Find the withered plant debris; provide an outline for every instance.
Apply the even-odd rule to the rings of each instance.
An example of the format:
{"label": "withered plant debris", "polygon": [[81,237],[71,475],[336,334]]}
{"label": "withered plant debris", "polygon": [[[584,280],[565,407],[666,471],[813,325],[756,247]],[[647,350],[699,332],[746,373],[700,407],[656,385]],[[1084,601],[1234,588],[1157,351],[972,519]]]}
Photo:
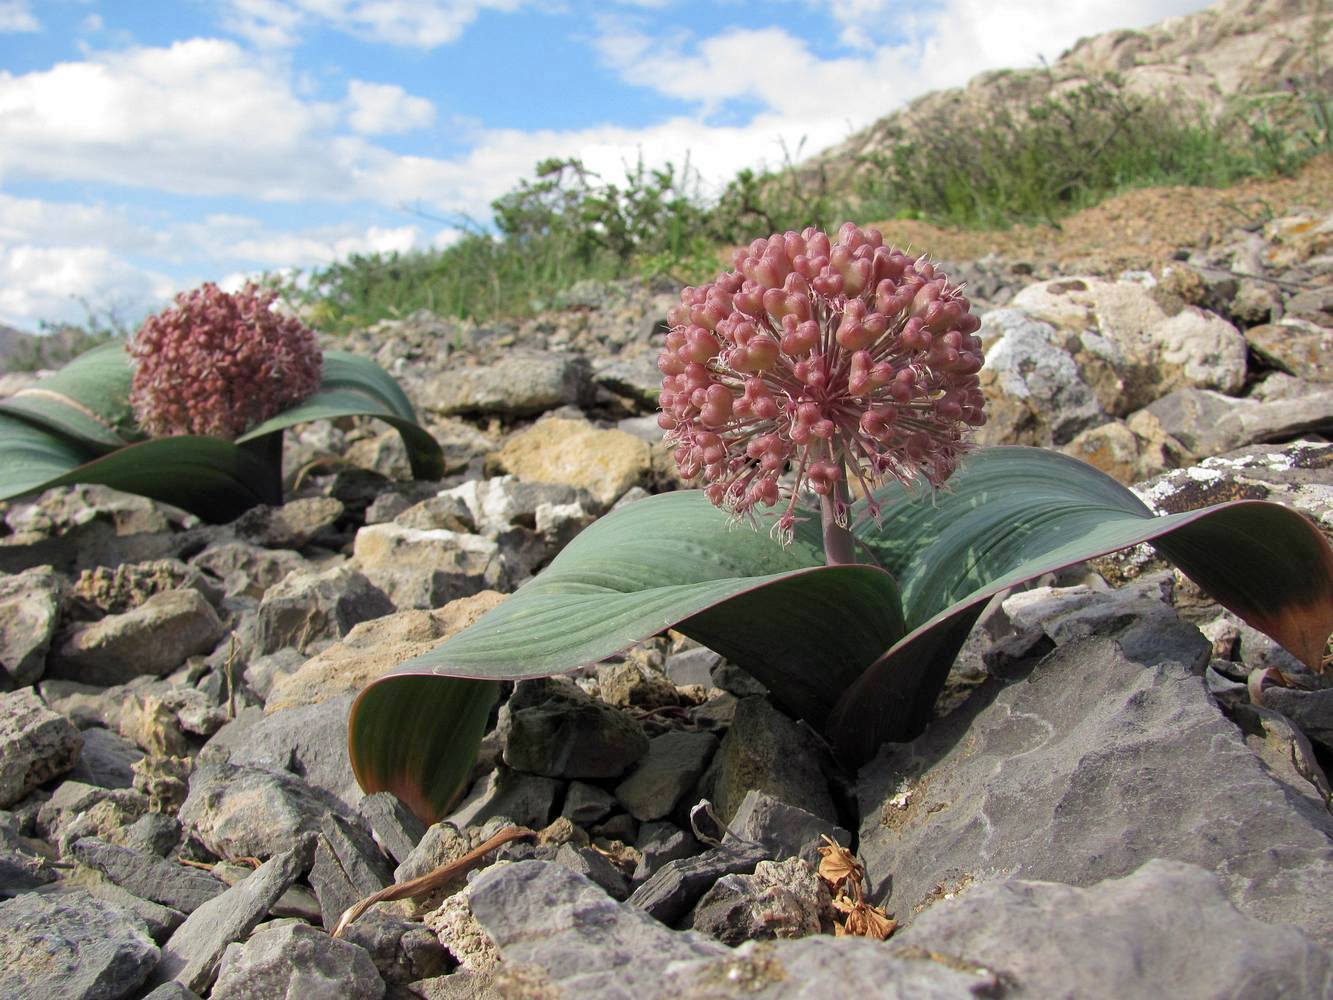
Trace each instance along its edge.
{"label": "withered plant debris", "polygon": [[825,844],[817,849],[821,857],[817,875],[829,886],[835,911],[835,935],[840,936],[863,936],[885,941],[895,930],[898,923],[881,908],[868,903],[864,898],[864,868],[851,853],[826,835],[820,835]]}

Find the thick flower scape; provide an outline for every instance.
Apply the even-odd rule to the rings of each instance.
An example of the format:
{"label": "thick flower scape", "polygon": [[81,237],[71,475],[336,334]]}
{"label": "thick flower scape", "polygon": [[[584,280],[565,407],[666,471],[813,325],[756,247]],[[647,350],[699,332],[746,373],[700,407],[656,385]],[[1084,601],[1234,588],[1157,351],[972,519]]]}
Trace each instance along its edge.
{"label": "thick flower scape", "polygon": [[[787,500],[775,528],[789,538],[803,490],[833,498],[840,524],[846,520],[846,476],[856,476],[866,494],[890,476],[908,484],[920,478],[939,486],[953,472],[962,453],[964,428],[985,423],[978,374],[982,362],[978,320],[965,296],[927,261],[884,246],[881,233],[846,223],[833,240],[814,228],[759,239],[734,255],[735,271],[723,273],[711,284],[686,289],[669,316],[671,327],[658,363],[664,375],[660,419],[683,476],[707,480],[706,495],[715,504],[740,515]],[[779,478],[791,467],[795,478],[785,490]]]}
{"label": "thick flower scape", "polygon": [[148,319],[130,341],[129,350],[136,362],[130,399],[138,423],[153,436],[197,434],[232,440],[258,423],[307,398],[320,386],[323,359],[314,333],[295,318],[271,310],[276,295],[251,284],[231,295],[210,282],[198,289],[177,296],[175,305]]}

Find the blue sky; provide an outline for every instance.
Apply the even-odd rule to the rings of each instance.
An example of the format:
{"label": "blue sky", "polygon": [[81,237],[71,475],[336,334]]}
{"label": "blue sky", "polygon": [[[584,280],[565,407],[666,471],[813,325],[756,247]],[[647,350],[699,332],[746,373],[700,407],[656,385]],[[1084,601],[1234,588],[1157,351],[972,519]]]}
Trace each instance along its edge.
{"label": "blue sky", "polygon": [[610,179],[633,160],[689,162],[714,190],[743,167],[780,164],[784,148],[818,152],[924,91],[961,84],[982,69],[1031,66],[1056,57],[1079,37],[1203,8],[1199,0],[930,0],[693,0],[0,0],[0,323],[35,331],[40,323],[84,320],[84,305],[132,323],[179,291],[209,279],[234,284],[264,270],[316,267],[352,253],[447,246],[464,218],[486,223],[490,204],[546,157],[575,155]]}

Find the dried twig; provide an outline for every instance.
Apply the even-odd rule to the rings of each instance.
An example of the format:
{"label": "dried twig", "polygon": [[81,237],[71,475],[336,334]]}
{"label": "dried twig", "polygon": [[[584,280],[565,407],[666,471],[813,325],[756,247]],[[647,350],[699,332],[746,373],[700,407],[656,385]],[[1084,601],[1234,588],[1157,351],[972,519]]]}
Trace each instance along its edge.
{"label": "dried twig", "polygon": [[537,836],[536,831],[523,827],[512,826],[505,828],[472,851],[415,879],[389,886],[355,903],[342,914],[331,936],[340,937],[345,929],[375,903],[411,898],[426,895],[438,889],[460,874],[467,871],[479,862],[489,852],[511,841]]}

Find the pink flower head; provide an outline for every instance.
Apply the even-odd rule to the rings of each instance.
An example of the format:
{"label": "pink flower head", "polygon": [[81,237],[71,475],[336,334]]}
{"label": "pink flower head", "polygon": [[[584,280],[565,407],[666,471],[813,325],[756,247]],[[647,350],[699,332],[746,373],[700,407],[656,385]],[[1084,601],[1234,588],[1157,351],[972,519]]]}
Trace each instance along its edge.
{"label": "pink flower head", "polygon": [[315,393],[322,378],[322,355],[314,333],[297,319],[271,310],[276,295],[249,283],[236,295],[225,292],[210,282],[200,288],[177,295],[175,305],[146,320],[127,346],[136,363],[129,400],[139,424],[153,436],[200,434],[232,440],[251,427]]}
{"label": "pink flower head", "polygon": [[[977,318],[959,290],[924,257],[917,259],[884,245],[881,233],[846,223],[835,240],[814,228],[759,239],[733,255],[734,271],[722,273],[712,284],[686,288],[669,314],[670,330],[658,362],[663,378],[659,419],[683,476],[704,478],[708,499],[740,516],[787,501],[775,527],[784,539],[791,536],[799,496],[806,490],[833,498],[840,524],[847,520],[845,476],[856,476],[867,496],[889,476],[907,484],[921,478],[936,486],[951,476],[964,449],[963,429],[985,423],[978,373],[982,362]],[[780,478],[794,468],[794,480]]]}

